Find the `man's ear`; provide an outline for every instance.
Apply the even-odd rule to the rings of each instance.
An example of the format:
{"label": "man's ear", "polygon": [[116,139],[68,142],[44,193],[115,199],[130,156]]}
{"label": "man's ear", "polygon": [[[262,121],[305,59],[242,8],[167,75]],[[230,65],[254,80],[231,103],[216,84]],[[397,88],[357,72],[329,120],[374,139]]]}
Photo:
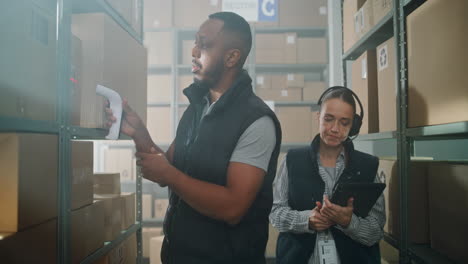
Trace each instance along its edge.
{"label": "man's ear", "polygon": [[240,61],[241,55],[241,51],[238,49],[230,49],[226,54],[224,59],[225,63],[225,66],[228,68],[232,68],[237,66]]}

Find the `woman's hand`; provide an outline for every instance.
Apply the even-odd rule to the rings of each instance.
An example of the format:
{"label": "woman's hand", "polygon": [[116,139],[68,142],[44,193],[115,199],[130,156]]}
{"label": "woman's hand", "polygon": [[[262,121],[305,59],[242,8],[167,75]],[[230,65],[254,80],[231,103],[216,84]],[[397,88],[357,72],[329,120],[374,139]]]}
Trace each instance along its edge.
{"label": "woman's hand", "polygon": [[335,224],[334,223],[321,214],[320,210],[322,206],[320,202],[316,202],[316,207],[312,210],[311,215],[309,218],[309,229],[318,231],[322,231],[327,229],[331,226]]}
{"label": "woman's hand", "polygon": [[353,213],[353,198],[349,199],[346,207],[344,207],[334,204],[329,200],[327,196],[324,196],[324,203],[320,211],[320,212],[323,216],[345,228],[349,226]]}

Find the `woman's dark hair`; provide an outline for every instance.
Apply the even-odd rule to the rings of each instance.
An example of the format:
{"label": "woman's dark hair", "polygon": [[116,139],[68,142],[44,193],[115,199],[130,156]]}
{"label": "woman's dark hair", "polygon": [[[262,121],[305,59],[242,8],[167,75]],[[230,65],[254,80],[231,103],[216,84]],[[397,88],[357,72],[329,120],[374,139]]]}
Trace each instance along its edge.
{"label": "woman's dark hair", "polygon": [[354,111],[354,114],[356,114],[356,105],[355,100],[352,93],[349,89],[345,87],[336,86],[331,88],[334,88],[332,89],[324,92],[319,100],[318,104],[321,111],[322,105],[322,104],[328,100],[336,98],[338,98],[352,106]]}

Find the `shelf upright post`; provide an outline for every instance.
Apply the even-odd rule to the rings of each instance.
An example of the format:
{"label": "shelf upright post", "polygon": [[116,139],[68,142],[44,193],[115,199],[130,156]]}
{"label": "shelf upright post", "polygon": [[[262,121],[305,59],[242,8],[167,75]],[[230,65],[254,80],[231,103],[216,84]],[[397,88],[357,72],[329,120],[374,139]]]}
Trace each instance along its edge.
{"label": "shelf upright post", "polygon": [[399,243],[400,247],[400,263],[410,263],[409,253],[408,224],[408,186],[410,174],[409,172],[410,162],[411,145],[406,134],[407,120],[407,72],[406,39],[404,4],[404,0],[394,0],[393,6],[394,12],[393,25],[394,29],[396,53],[398,62],[397,71],[397,120],[397,154],[399,166],[400,188],[400,239]]}
{"label": "shelf upright post", "polygon": [[137,212],[136,219],[138,227],[137,232],[136,230],[137,248],[137,264],[141,264],[143,259],[142,248],[142,216],[142,178],[141,167],[137,166],[136,181],[136,192]]}
{"label": "shelf upright post", "polygon": [[56,111],[56,117],[59,128],[58,184],[58,206],[57,211],[58,215],[57,232],[57,263],[71,263],[71,211],[70,207],[71,203],[71,179],[70,175],[71,171],[71,137],[69,129],[70,105],[70,86],[71,84],[69,80],[70,72],[71,21],[72,7],[72,2],[69,0],[57,0],[57,17],[56,36],[57,48],[56,52],[57,64],[56,82],[58,95]]}

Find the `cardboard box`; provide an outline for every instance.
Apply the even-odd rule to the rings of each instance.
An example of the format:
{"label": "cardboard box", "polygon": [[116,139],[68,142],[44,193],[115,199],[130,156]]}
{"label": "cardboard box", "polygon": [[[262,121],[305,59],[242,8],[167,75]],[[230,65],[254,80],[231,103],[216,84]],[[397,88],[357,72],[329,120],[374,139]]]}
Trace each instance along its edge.
{"label": "cardboard box", "polygon": [[345,52],[349,50],[355,43],[358,39],[358,34],[357,36],[356,30],[357,24],[356,26],[355,16],[360,8],[364,5],[365,0],[344,0],[342,6],[343,4],[343,19],[342,17],[343,25],[343,51]]}
{"label": "cardboard box", "polygon": [[109,194],[120,195],[121,191],[120,177],[120,173],[94,173],[93,184],[94,182],[94,194],[103,195]]}
{"label": "cardboard box", "polygon": [[463,33],[468,26],[466,15],[468,11],[468,2],[460,0],[452,1],[449,6],[445,1],[434,0],[426,2],[408,16],[407,20],[408,38],[408,127],[415,127],[450,123],[468,120],[468,76],[466,70],[466,63],[468,59],[468,53],[465,49],[468,45],[468,34]]}
{"label": "cardboard box", "polygon": [[71,87],[70,95],[71,101],[70,119],[72,124],[80,124],[81,104],[81,100],[82,80],[82,53],[81,40],[72,34],[71,55],[71,63],[70,67],[71,75],[70,77]]}
{"label": "cardboard box", "polygon": [[104,209],[104,241],[111,241],[115,239],[120,235],[122,228],[122,202],[120,197],[115,195],[94,195],[94,199],[102,202]]}
{"label": "cardboard box", "polygon": [[137,242],[136,235],[135,233],[132,235],[124,241],[125,249],[127,257],[126,257],[124,262],[120,262],[122,263],[135,264],[137,263]]}
{"label": "cardboard box", "polygon": [[195,1],[191,0],[174,0],[174,19],[175,27],[182,28],[199,28],[200,25],[207,20],[209,15],[213,13],[221,11],[222,4],[220,0],[199,0]]}
{"label": "cardboard box", "polygon": [[310,102],[318,102],[319,99],[322,94],[325,90],[326,86],[326,82],[305,82],[305,86],[303,90],[303,101]]}
{"label": "cardboard box", "polygon": [[150,254],[150,264],[161,264],[161,251],[162,245],[164,238],[164,236],[158,236],[150,239],[150,249],[151,247]]}
{"label": "cardboard box", "polygon": [[393,37],[377,47],[377,63],[378,97],[379,119],[379,132],[392,131],[397,131],[397,93],[396,72],[397,62],[395,44],[395,40]]}
{"label": "cardboard box", "polygon": [[145,38],[144,42],[146,47],[148,51],[148,66],[155,65],[171,65],[173,62],[173,53],[174,45],[172,34],[172,32],[145,32]]}
{"label": "cardboard box", "polygon": [[131,67],[130,73],[127,78],[128,84],[126,88],[122,93],[124,99],[126,98],[132,108],[139,116],[143,121],[146,125],[147,113],[147,91],[148,61],[148,56],[146,48],[138,44],[135,46],[136,42],[132,42],[133,45],[131,45],[132,49],[130,55],[134,56],[132,61],[130,58],[128,62],[128,67]]}
{"label": "cardboard box", "polygon": [[52,135],[5,133],[0,134],[0,165],[2,172],[0,179],[0,210],[1,214],[0,221],[0,232],[15,232],[40,223],[57,216],[57,184],[58,178],[57,174],[58,160],[58,141],[57,136]]}
{"label": "cardboard box", "polygon": [[121,181],[134,181],[136,178],[136,164],[134,161],[134,154],[132,148],[117,148],[109,147],[104,150],[104,171],[109,172],[116,172],[120,173]]}
{"label": "cardboard box", "polygon": [[279,1],[279,18],[281,27],[301,27],[324,28],[328,28],[328,22],[327,13],[328,13],[326,0],[316,0],[312,1],[308,0],[289,0],[287,1]]}
{"label": "cardboard box", "polygon": [[303,88],[305,84],[304,78],[304,74],[295,74],[289,73],[291,74],[281,75],[271,75],[269,76],[271,83],[271,89],[278,90],[279,90],[287,88]]}
{"label": "cardboard box", "polygon": [[148,75],[148,103],[170,103],[172,96],[172,75]]}
{"label": "cardboard box", "polygon": [[158,144],[170,143],[173,141],[173,137],[172,133],[173,129],[173,124],[171,116],[172,113],[170,107],[148,107],[148,130],[153,140]]}
{"label": "cardboard box", "polygon": [[[409,240],[413,243],[429,243],[429,214],[427,188],[427,179],[429,162],[419,161],[411,161],[410,180],[408,188],[408,224]],[[387,186],[384,190],[386,214],[387,220],[384,231],[399,240],[400,236],[400,183],[397,160],[393,159],[380,159],[378,174],[382,182],[386,182]]]}
{"label": "cardboard box", "polygon": [[0,99],[0,116],[16,117],[29,119],[55,121],[55,110],[58,91],[56,83],[57,68],[56,61],[56,16],[55,9],[50,9],[39,1],[25,0],[18,0],[1,9],[0,14],[2,21],[0,25],[0,32],[2,32],[2,41],[0,53]]}
{"label": "cardboard box", "polygon": [[287,88],[285,89],[256,89],[256,92],[257,96],[258,96],[264,100],[271,101],[291,102],[295,102],[302,101],[302,88]]}
{"label": "cardboard box", "polygon": [[173,0],[144,0],[144,29],[161,28],[170,28],[173,24],[172,20],[173,20]]}
{"label": "cardboard box", "polygon": [[76,14],[72,16],[72,33],[82,40],[82,81],[80,123],[73,125],[78,125],[83,127],[98,128],[105,127],[106,120],[104,110],[104,97],[97,95],[95,91],[97,83],[117,91],[123,98],[127,99],[129,104],[138,114],[144,121],[146,114],[146,85],[147,65],[146,60],[147,56],[145,48],[142,46],[113,20],[105,14],[99,13],[92,14]]}
{"label": "cardboard box", "polygon": [[93,141],[77,141],[72,141],[71,153],[72,165],[72,180],[71,209],[73,210],[92,204],[93,200],[93,187],[94,183],[93,166]]}
{"label": "cardboard box", "polygon": [[178,92],[179,99],[178,97],[179,103],[188,103],[189,101],[187,97],[183,94],[183,90],[192,84],[194,79],[193,75],[189,74],[191,75],[180,75],[178,78],[178,82],[179,94]]}
{"label": "cardboard box", "polygon": [[321,64],[328,63],[328,47],[327,49],[328,44],[326,38],[298,38],[298,52],[297,59],[299,64],[305,64],[307,63],[312,64],[316,63],[317,64]]}
{"label": "cardboard box", "polygon": [[[46,222],[14,234],[6,234],[0,233],[0,258],[3,263],[38,263],[38,259],[42,263],[56,264],[57,242],[57,219],[53,219]],[[27,247],[27,252],[24,248]]]}
{"label": "cardboard box", "polygon": [[136,234],[133,234],[119,245],[112,249],[107,256],[105,264],[136,264],[137,247],[136,240]]}
{"label": "cardboard box", "polygon": [[150,247],[150,239],[154,237],[163,235],[163,233],[162,228],[143,228],[142,231],[142,243],[143,253],[143,257],[148,258],[150,257],[150,251],[153,249],[151,248]]}
{"label": "cardboard box", "polygon": [[374,24],[377,25],[389,12],[393,10],[393,0],[367,0],[374,2],[372,3],[373,11],[373,16]]}
{"label": "cardboard box", "polygon": [[73,264],[80,263],[86,257],[103,246],[104,241],[105,219],[105,212],[104,203],[100,201],[96,201],[90,205],[71,212],[71,258]]}
{"label": "cardboard box", "polygon": [[318,132],[318,121],[316,112],[313,112],[310,107],[304,107],[276,107],[275,110],[277,116],[281,124],[283,137],[282,141],[286,143],[309,143],[315,136]]}
{"label": "cardboard box", "polygon": [[135,193],[129,193],[127,194],[123,194],[121,195],[122,217],[121,221],[122,223],[122,230],[126,230],[134,224],[135,224],[136,218],[136,206]]}
{"label": "cardboard box", "polygon": [[255,78],[256,89],[271,89],[272,85],[272,79],[271,75],[256,74],[256,80]]}
{"label": "cardboard box", "polygon": [[277,34],[257,34],[255,39],[256,43],[256,64],[269,64],[280,63],[289,64],[297,62],[297,33],[279,33]]}
{"label": "cardboard box", "polygon": [[153,218],[152,209],[152,195],[150,194],[143,194],[142,197],[142,218],[145,219],[149,219]]}
{"label": "cardboard box", "polygon": [[[352,89],[358,96],[364,108],[364,119],[360,130],[360,134],[374,133],[379,132],[378,99],[377,77],[376,52],[375,50],[368,50],[352,63]],[[357,109],[356,110],[359,114],[359,106],[356,105]]]}
{"label": "cardboard box", "polygon": [[468,165],[442,163],[437,164],[431,164],[429,171],[429,178],[428,182],[429,190],[428,195],[429,199],[430,229],[430,233],[431,247],[445,255],[458,263],[468,263],[468,253],[466,246],[466,237],[468,234],[468,228],[466,224],[468,221],[468,200],[466,195],[468,192]]}
{"label": "cardboard box", "polygon": [[358,39],[362,38],[362,37],[374,27],[373,6],[373,1],[371,0],[367,0],[362,6],[359,10],[357,14],[355,16],[355,28]]}
{"label": "cardboard box", "polygon": [[159,198],[154,200],[154,207],[155,205],[154,218],[157,219],[164,219],[165,217],[166,212],[169,205],[169,199],[167,198]]}
{"label": "cardboard box", "polygon": [[194,45],[195,40],[183,40],[182,43],[182,52],[179,54],[183,54],[182,55],[180,59],[180,62],[185,65],[192,65],[192,59],[193,59],[192,55],[192,51],[194,47],[195,43]]}

